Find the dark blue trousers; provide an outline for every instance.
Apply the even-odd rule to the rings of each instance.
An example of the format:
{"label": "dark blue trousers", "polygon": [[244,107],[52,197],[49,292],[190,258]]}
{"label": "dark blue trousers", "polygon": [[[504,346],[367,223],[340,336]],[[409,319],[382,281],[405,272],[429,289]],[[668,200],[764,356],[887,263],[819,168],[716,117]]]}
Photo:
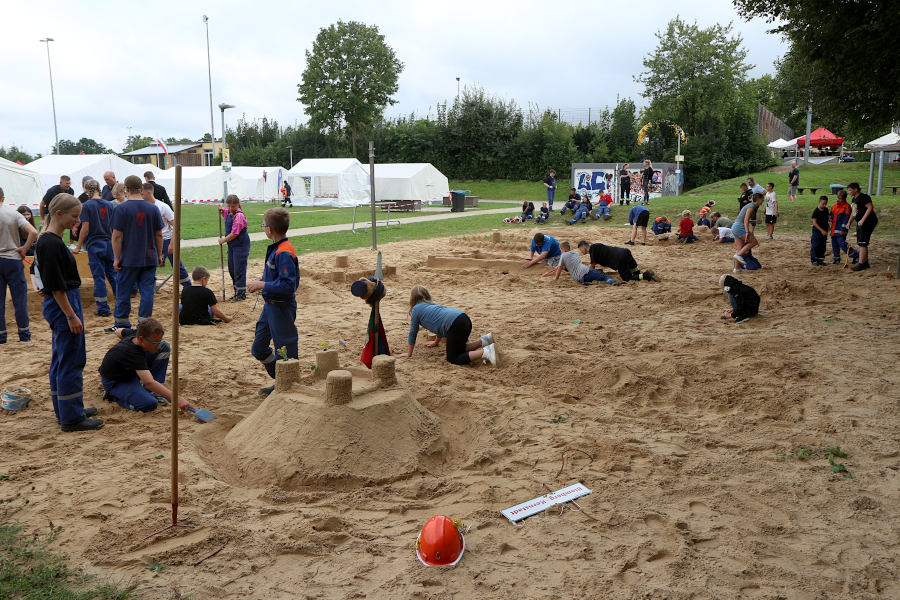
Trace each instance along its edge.
{"label": "dark blue trousers", "polygon": [[6,320],[6,290],[9,286],[20,341],[30,341],[31,337],[29,325],[29,317],[27,303],[27,284],[21,259],[0,258],[0,329],[0,343],[5,343],[7,339]]}
{"label": "dark blue trousers", "polygon": [[[57,419],[61,425],[76,424],[85,419],[83,400],[83,369],[86,363],[85,333],[75,334],[70,332],[66,315],[51,294],[44,299],[42,307],[43,316],[52,329],[51,352],[51,361],[49,373],[50,391],[53,408]],[[80,290],[69,290],[66,295],[77,316],[83,321],[83,317]]]}
{"label": "dark blue trousers", "polygon": [[140,300],[138,313],[139,321],[152,316],[154,300],[156,267],[124,267],[118,272],[117,289],[122,292],[116,295],[116,304],[114,314],[116,327],[131,327],[130,319],[131,305],[130,291],[136,286],[140,294]]}
{"label": "dark blue trousers", "polygon": [[246,277],[247,267],[249,252],[249,248],[236,248],[228,247],[228,268],[229,274],[232,279],[235,293],[235,295],[246,295],[247,290]]}
{"label": "dark blue trousers", "polygon": [[858,258],[858,252],[849,246],[848,244],[846,235],[833,235],[831,238],[831,243],[833,255],[833,261],[836,263],[841,261],[841,252],[849,252],[850,258],[854,259]]}
{"label": "dark blue trousers", "polygon": [[[284,348],[286,352],[286,359],[298,359],[298,332],[295,324],[297,303],[294,299],[282,303],[273,303],[266,300],[258,321],[256,325],[255,336],[251,349],[252,355],[264,365],[270,377],[275,378],[275,362],[283,358],[275,351]],[[270,346],[270,342],[274,342],[274,349]]]}
{"label": "dark blue trousers", "polygon": [[598,271],[593,269],[589,269],[587,274],[581,279],[580,283],[585,285],[589,285],[595,281],[599,281],[611,284],[615,283],[614,279]]}
{"label": "dark blue trousers", "polygon": [[[143,387],[139,378],[136,374],[131,378],[124,381],[113,381],[101,376],[102,386],[119,405],[128,410],[143,412],[150,412],[157,408],[157,401],[154,395]],[[156,352],[150,353],[145,353],[146,360],[153,379],[158,382],[164,384],[171,351],[169,342],[162,342]]]}
{"label": "dark blue trousers", "polygon": [[810,252],[810,259],[813,264],[824,262],[824,258],[826,249],[826,235],[822,234],[816,227],[812,228]]}
{"label": "dark blue trousers", "polygon": [[113,294],[118,298],[116,282],[119,277],[113,267],[114,257],[111,240],[95,239],[87,247],[89,267],[94,281],[93,295],[98,313],[109,313],[109,307],[107,297],[106,279],[109,281]]}
{"label": "dark blue trousers", "polygon": [[[187,287],[191,285],[191,279],[182,262],[180,260],[179,267],[179,281],[183,287]],[[163,241],[163,249],[164,257],[167,258],[174,270],[174,255],[168,253],[171,242],[171,238]]]}

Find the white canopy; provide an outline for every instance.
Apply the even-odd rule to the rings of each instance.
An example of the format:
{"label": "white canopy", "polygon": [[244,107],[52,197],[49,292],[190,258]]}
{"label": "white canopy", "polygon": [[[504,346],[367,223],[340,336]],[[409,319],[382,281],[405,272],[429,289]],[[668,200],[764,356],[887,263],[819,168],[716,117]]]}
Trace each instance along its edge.
{"label": "white canopy", "polygon": [[449,179],[429,163],[387,163],[375,165],[375,188],[376,200],[418,200],[424,203],[441,202],[443,197],[449,195]]}
{"label": "white canopy", "polygon": [[327,206],[346,207],[368,203],[370,199],[370,190],[368,172],[356,158],[345,159],[330,158],[328,159],[302,159],[287,172],[287,180],[292,188],[293,203],[304,206]]}
{"label": "white canopy", "polygon": [[768,147],[778,149],[783,149],[797,146],[797,140],[800,138],[798,137],[791,140],[785,140],[781,138],[772,142],[768,144]]}
{"label": "white canopy", "polygon": [[894,132],[889,132],[889,133],[865,144],[863,148],[870,149],[888,151],[896,151],[900,148],[896,147],[900,144],[900,135]]}
{"label": "white canopy", "polygon": [[16,163],[0,158],[0,186],[3,190],[5,197],[5,206],[15,208],[24,203],[33,209],[37,209],[45,192],[43,188],[39,175],[35,172]]}
{"label": "white canopy", "polygon": [[[228,180],[228,193],[237,195],[241,198],[245,196],[244,179],[238,176],[233,176],[231,172],[226,172],[219,166],[182,166],[182,203],[211,202],[220,202],[224,200],[224,183]],[[170,198],[174,201],[175,197],[175,168],[171,167],[156,176],[157,183],[165,187]]]}
{"label": "white canopy", "polygon": [[232,179],[239,177],[243,182],[243,195],[239,195],[242,201],[266,201],[281,197],[279,191],[281,179],[286,175],[287,171],[281,167],[260,167],[238,166],[232,168]]}
{"label": "white canopy", "polygon": [[117,181],[122,181],[129,175],[135,175],[143,179],[143,174],[147,171],[152,171],[158,176],[161,171],[157,168],[150,164],[133,164],[113,154],[87,155],[54,155],[43,156],[25,166],[38,173],[44,190],[58,184],[60,176],[67,175],[71,178],[71,186],[76,196],[83,192],[81,184],[83,176],[91,176],[103,185],[103,173],[107,171],[115,173]]}

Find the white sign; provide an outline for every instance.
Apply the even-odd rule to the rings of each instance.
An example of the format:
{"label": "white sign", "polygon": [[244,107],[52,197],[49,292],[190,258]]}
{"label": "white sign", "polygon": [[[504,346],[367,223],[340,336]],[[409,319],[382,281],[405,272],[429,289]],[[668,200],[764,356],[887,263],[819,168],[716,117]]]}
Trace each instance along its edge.
{"label": "white sign", "polygon": [[524,502],[501,511],[501,514],[505,517],[512,523],[519,521],[539,513],[555,505],[564,503],[592,493],[590,489],[586,488],[583,484],[577,483],[540,497]]}

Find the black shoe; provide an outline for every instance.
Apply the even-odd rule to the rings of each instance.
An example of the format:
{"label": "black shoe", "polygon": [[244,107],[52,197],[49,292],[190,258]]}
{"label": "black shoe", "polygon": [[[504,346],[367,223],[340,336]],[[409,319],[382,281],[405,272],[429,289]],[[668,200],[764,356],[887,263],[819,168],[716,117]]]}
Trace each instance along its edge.
{"label": "black shoe", "polygon": [[84,409],[84,413],[86,417],[93,417],[97,415],[99,411],[96,407],[85,407]]}
{"label": "black shoe", "polygon": [[275,388],[274,384],[273,386],[264,387],[260,388],[259,391],[260,395],[267,396],[273,392]]}
{"label": "black shoe", "polygon": [[866,263],[861,263],[857,264],[850,269],[853,271],[861,271],[870,268],[870,266],[868,262],[864,262]]}
{"label": "black shoe", "polygon": [[76,424],[61,425],[61,430],[64,432],[69,432],[86,431],[97,430],[103,427],[104,421],[101,419],[92,419],[86,418]]}
{"label": "black shoe", "polygon": [[106,333],[114,333],[120,328],[116,326],[111,326],[113,327],[104,328],[104,330],[102,330]]}
{"label": "black shoe", "polygon": [[646,281],[655,281],[656,279],[654,274],[653,271],[648,269],[644,271],[642,278]]}
{"label": "black shoe", "polygon": [[108,402],[117,402],[115,398],[107,391],[105,391],[102,399]]}
{"label": "black shoe", "polygon": [[99,310],[94,312],[94,315],[101,317],[107,317],[111,316],[111,312],[107,310],[108,311],[99,311]]}
{"label": "black shoe", "polygon": [[633,245],[631,246],[635,245],[633,241],[627,241],[626,240],[625,245]]}
{"label": "black shoe", "polygon": [[749,319],[750,318],[745,316],[735,320],[735,323],[738,324],[743,323],[749,320]]}
{"label": "black shoe", "polygon": [[246,300],[246,294],[236,294],[230,298],[229,301],[232,302],[238,302]]}

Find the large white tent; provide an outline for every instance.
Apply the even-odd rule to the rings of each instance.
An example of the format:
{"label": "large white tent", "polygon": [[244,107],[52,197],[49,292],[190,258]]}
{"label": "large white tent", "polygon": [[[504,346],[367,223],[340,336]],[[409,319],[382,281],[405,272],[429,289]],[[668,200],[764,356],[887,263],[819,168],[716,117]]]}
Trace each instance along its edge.
{"label": "large white tent", "polygon": [[368,203],[370,199],[369,173],[356,158],[347,159],[331,158],[329,159],[302,159],[287,172],[287,179],[292,188],[292,199],[294,204],[305,206],[326,206],[347,207]]}
{"label": "large white tent", "polygon": [[231,169],[232,179],[239,178],[243,180],[243,195],[239,194],[241,201],[267,201],[281,198],[279,190],[282,179],[288,171],[280,167],[260,167],[238,166]]}
{"label": "large white tent", "polygon": [[[182,166],[182,184],[181,195],[183,203],[222,202],[224,198],[224,183],[228,180],[228,193],[237,195],[243,199],[245,192],[243,178],[233,175],[231,171],[224,171],[220,166]],[[156,182],[166,188],[170,199],[175,200],[175,168],[173,167],[162,172],[156,176]]]}
{"label": "large white tent", "polygon": [[864,147],[870,151],[872,155],[870,161],[867,191],[869,193],[873,193],[873,184],[874,166],[877,155],[878,169],[876,184],[874,192],[877,196],[882,193],[884,166],[885,161],[890,162],[897,160],[900,149],[900,134],[892,131],[887,134],[865,144]]}
{"label": "large white tent", "polygon": [[441,202],[442,198],[449,195],[449,179],[429,163],[386,163],[375,165],[375,188],[376,200],[417,200],[425,203]]}
{"label": "large white tent", "polygon": [[49,188],[59,183],[60,176],[67,175],[71,178],[71,184],[75,196],[80,195],[83,191],[81,184],[83,176],[91,176],[103,185],[103,172],[111,171],[115,174],[118,181],[122,181],[129,175],[135,175],[143,178],[143,174],[147,171],[152,171],[158,177],[161,170],[149,164],[133,164],[113,154],[87,155],[54,155],[43,156],[25,166],[38,173],[41,179],[42,186],[45,191]]}
{"label": "large white tent", "polygon": [[33,209],[37,209],[45,192],[43,188],[39,175],[35,172],[11,161],[0,158],[0,187],[4,192],[6,206],[15,208],[22,204],[26,204]]}
{"label": "large white tent", "polygon": [[889,133],[865,144],[863,148],[879,151],[895,152],[899,149],[900,143],[900,134],[893,132],[889,132]]}

